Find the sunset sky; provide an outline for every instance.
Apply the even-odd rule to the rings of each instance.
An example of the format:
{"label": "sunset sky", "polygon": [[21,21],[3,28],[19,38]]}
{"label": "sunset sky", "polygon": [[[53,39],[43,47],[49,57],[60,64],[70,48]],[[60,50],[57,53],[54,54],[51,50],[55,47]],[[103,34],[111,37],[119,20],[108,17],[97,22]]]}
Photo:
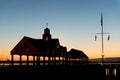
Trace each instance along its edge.
{"label": "sunset sky", "polygon": [[[50,30],[53,39],[54,38],[59,38],[60,44],[64,46],[66,46],[68,51],[72,48],[79,49],[77,50],[82,50],[85,54],[89,56],[89,58],[100,58],[102,53],[101,48],[101,35],[97,35],[97,39],[95,42],[95,34],[101,32],[101,11],[103,14],[103,22],[104,32],[109,32],[110,34],[110,40],[107,40],[108,34],[104,34],[104,53],[105,57],[120,57],[120,0],[0,0],[0,59],[5,59],[9,58],[10,60],[10,52],[21,39],[25,36],[31,37],[32,38],[41,39],[45,28],[48,27]],[[45,24],[48,23],[48,26]]]}

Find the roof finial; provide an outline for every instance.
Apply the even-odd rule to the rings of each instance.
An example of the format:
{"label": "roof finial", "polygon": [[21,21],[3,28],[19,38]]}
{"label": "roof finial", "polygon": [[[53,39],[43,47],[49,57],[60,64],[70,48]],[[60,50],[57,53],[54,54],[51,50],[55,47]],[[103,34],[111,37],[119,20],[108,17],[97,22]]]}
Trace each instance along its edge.
{"label": "roof finial", "polygon": [[47,28],[48,27],[48,23],[46,23]]}

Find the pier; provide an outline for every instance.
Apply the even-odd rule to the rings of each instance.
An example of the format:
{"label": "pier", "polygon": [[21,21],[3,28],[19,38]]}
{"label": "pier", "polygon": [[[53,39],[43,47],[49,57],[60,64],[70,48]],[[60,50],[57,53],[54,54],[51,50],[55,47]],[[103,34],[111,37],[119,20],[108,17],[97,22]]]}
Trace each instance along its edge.
{"label": "pier", "polygon": [[[120,79],[120,64],[118,63],[92,62],[89,61],[89,57],[83,51],[72,48],[70,51],[67,51],[67,47],[61,45],[58,38],[52,38],[52,37],[50,33],[50,30],[47,28],[44,29],[44,34],[42,35],[42,39],[36,39],[24,36],[18,44],[10,51],[11,59],[6,61],[0,61],[0,79],[8,79],[15,80],[19,79],[23,80],[25,79],[40,80],[38,79],[47,80],[53,80],[62,79],[60,80],[66,79],[70,79],[77,80],[75,79],[90,80],[115,80]],[[19,56],[18,61],[14,60],[16,59],[15,57],[16,55]],[[24,60],[23,61],[23,56],[27,58]],[[29,58],[32,57],[31,59]]]}
{"label": "pier", "polygon": [[[63,64],[57,65],[53,64],[49,65],[26,65],[28,64],[24,65],[10,65],[11,63],[7,61],[0,62],[3,64],[3,63],[8,65],[1,65],[0,68],[0,74],[1,76],[4,75],[9,76],[5,78],[11,77],[12,79],[12,76],[17,75],[15,76],[20,76],[21,78],[24,77],[28,78],[28,79],[32,77],[33,78],[39,78],[37,77],[47,79],[49,78],[45,76],[50,76],[51,79],[55,77],[62,78],[60,79],[64,78],[73,79],[82,78],[83,80],[87,80],[87,78],[95,80],[97,79],[98,80],[109,80],[114,79],[119,80],[120,78],[120,64],[118,63],[106,63],[103,65],[102,65],[99,63],[89,63],[89,61],[86,65],[86,63],[79,64],[81,63],[74,64],[70,64],[70,63],[74,63],[75,62],[71,62],[67,64]],[[20,63],[16,61],[14,64],[18,64]],[[24,62],[24,60],[22,64],[26,63]],[[0,77],[3,78],[4,78],[4,77]],[[30,63],[32,63],[31,61]],[[20,74],[22,75],[19,75]]]}

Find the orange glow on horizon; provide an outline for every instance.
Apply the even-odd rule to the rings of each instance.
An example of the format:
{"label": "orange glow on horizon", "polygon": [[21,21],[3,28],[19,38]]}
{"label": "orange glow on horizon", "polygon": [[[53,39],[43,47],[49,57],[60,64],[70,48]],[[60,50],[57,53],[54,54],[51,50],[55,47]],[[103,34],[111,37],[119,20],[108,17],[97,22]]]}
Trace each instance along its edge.
{"label": "orange glow on horizon", "polygon": [[[89,58],[90,59],[97,58],[101,58],[101,51],[100,50],[98,51],[99,50],[89,49],[81,49]],[[120,55],[119,53],[120,51],[115,48],[115,49],[110,50],[112,51],[106,50],[106,52],[104,53],[104,57],[119,57]],[[5,52],[0,54],[0,60],[7,60],[7,59],[11,60],[11,58],[10,51],[5,51]],[[15,55],[14,58],[14,60],[19,60],[19,56],[17,55]],[[22,59],[25,60],[26,60],[26,56],[22,56]],[[29,59],[31,60],[32,58],[30,55]]]}
{"label": "orange glow on horizon", "polygon": [[[101,53],[102,55],[101,50],[101,45],[99,41],[97,42],[91,42],[92,45],[88,45],[88,43],[83,44],[83,43],[76,44],[78,43],[75,44],[72,44],[71,42],[64,39],[64,41],[62,38],[63,41],[60,40],[60,42],[62,46],[66,46],[67,47],[67,51],[68,51],[72,48],[76,49],[81,50],[89,57],[89,59],[97,58],[101,58]],[[120,48],[119,50],[120,45],[117,44],[119,43],[114,43],[109,41],[107,42],[106,40],[104,47],[104,57],[120,57]],[[11,51],[14,46],[12,46],[12,48],[8,47],[10,48],[5,48],[1,50],[0,51],[0,60],[7,60],[7,59],[11,60],[11,58],[10,51]],[[19,60],[19,56],[15,55],[15,60]],[[24,55],[23,58],[24,59],[26,60],[26,58]],[[81,44],[82,45],[78,45],[80,44]],[[64,44],[65,43],[67,44]]]}

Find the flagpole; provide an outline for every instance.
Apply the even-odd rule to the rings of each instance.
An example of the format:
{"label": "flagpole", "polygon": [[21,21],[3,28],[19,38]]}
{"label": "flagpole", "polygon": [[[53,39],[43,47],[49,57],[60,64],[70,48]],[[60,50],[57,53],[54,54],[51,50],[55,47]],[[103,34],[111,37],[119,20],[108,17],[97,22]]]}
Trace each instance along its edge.
{"label": "flagpole", "polygon": [[102,40],[102,56],[101,54],[102,58],[102,65],[104,62],[104,53],[103,55],[104,51],[104,45],[103,32],[103,16],[101,12],[101,29],[102,27],[101,32],[102,36],[101,34]]}
{"label": "flagpole", "polygon": [[[102,66],[104,62],[104,34],[108,34],[110,33],[105,33],[103,29],[103,16],[101,12],[101,33],[95,33],[97,34],[101,34],[102,46],[101,44],[102,48],[102,55],[101,53],[102,61]],[[97,38],[97,37],[95,34],[95,42]],[[108,41],[110,37],[110,36],[109,34],[108,37]]]}

